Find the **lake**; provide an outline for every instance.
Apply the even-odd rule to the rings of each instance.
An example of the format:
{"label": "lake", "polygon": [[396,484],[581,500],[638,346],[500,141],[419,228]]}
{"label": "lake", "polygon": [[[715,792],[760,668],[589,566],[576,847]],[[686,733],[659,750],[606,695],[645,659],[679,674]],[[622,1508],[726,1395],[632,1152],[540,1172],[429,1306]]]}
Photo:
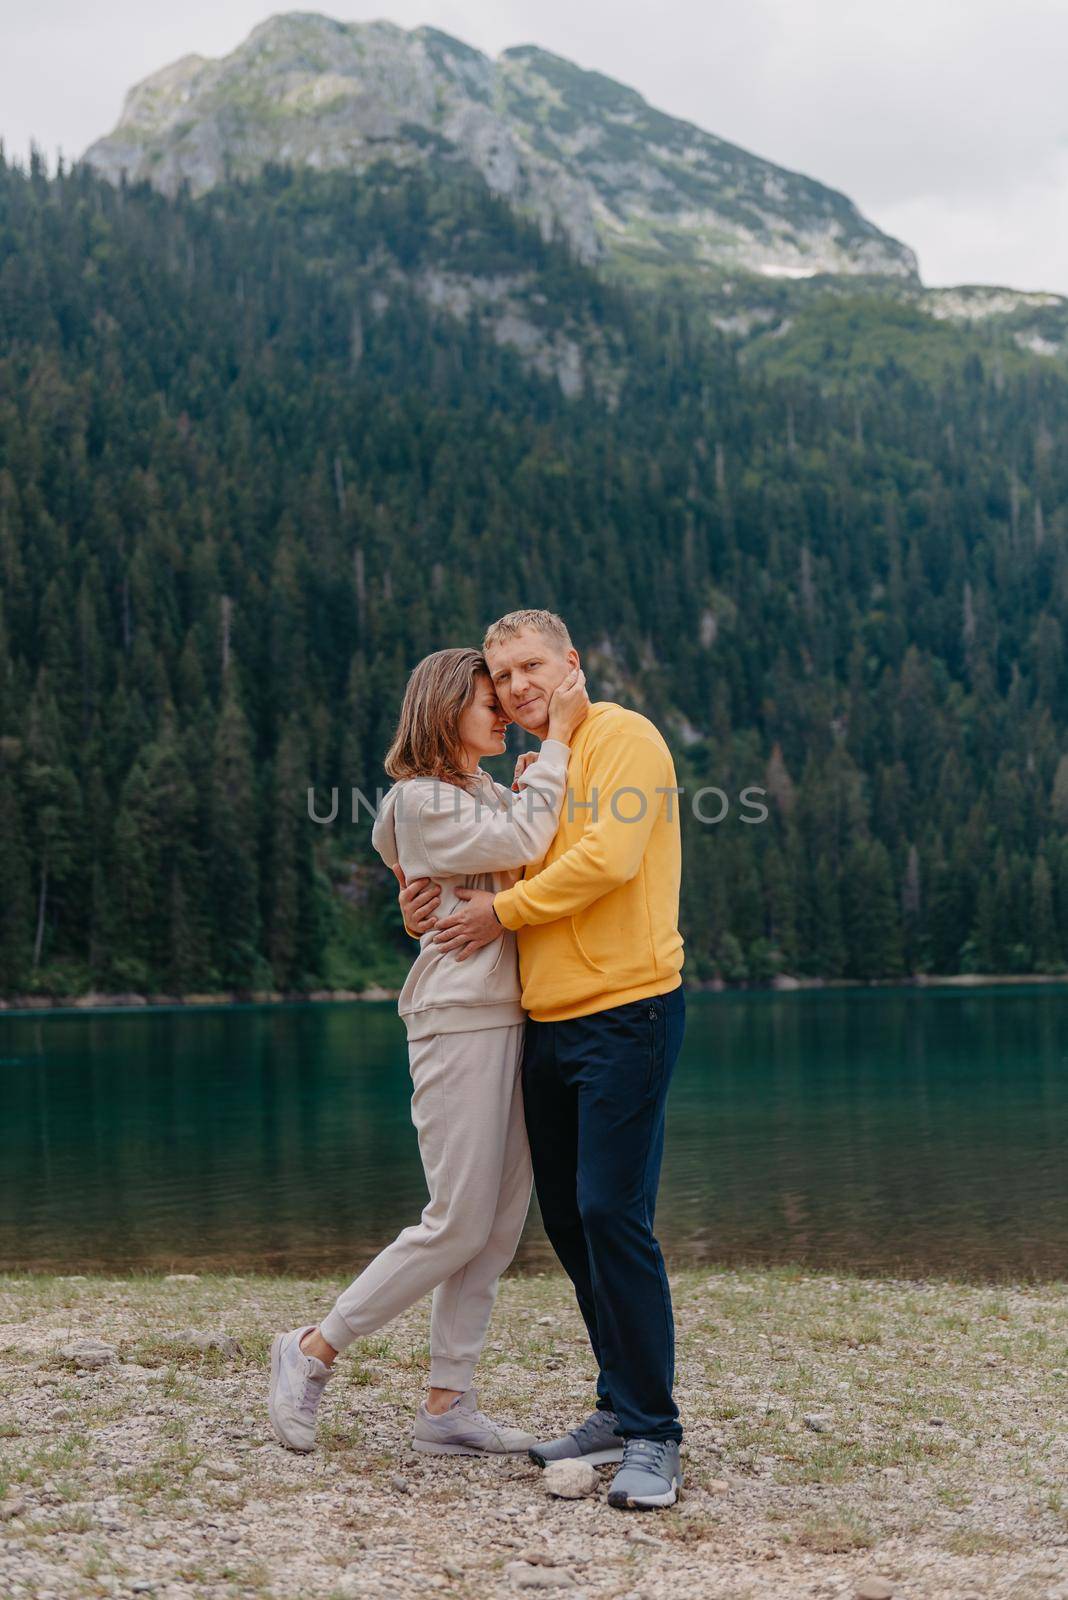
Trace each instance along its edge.
{"label": "lake", "polygon": [[[688,1031],[673,1086],[657,1227],[669,1264],[790,1262],[861,1273],[944,1274],[991,1280],[1068,1276],[1068,987],[877,989],[688,996]],[[403,1029],[392,1003],[49,1014],[0,1017],[0,1268],[66,1271],[154,1269],[349,1273],[417,1216],[426,1197],[408,1105],[410,1089]],[[534,1207],[517,1263],[538,1270],[553,1262]]]}

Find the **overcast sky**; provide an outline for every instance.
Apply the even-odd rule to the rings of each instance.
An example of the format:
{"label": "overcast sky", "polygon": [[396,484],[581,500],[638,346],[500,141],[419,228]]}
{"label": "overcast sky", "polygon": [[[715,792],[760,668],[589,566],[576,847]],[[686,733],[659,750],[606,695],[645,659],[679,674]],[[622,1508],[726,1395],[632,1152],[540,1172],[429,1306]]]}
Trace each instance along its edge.
{"label": "overcast sky", "polygon": [[[930,284],[991,283],[1068,293],[1068,0],[831,0],[396,0],[380,4],[339,0],[319,8],[343,20],[386,18],[406,27],[430,23],[493,55],[511,44],[534,43],[637,88],[653,104],[763,156],[844,190],[870,219],[917,250],[923,279]],[[236,47],[258,20],[288,7],[249,0],[184,0],[178,5],[155,5],[152,0],[0,0],[0,133],[9,156],[24,158],[33,138],[53,162],[57,148],[72,158],[116,122],[127,87],[183,54],[221,55]]]}

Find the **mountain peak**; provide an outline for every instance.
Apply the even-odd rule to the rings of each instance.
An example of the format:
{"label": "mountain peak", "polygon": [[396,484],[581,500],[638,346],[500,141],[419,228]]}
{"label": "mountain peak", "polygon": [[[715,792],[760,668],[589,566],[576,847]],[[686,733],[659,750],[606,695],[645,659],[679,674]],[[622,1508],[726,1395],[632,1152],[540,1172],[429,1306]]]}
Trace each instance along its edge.
{"label": "mountain peak", "polygon": [[770,163],[651,106],[638,91],[531,43],[511,46],[494,59],[431,25],[407,30],[390,21],[342,22],[316,12],[285,12],[266,18],[231,55],[213,60],[190,54],[132,88],[117,128],[88,149],[83,159],[114,181],[145,179],[170,194],[184,184],[199,194],[230,177],[250,176],[269,161],[358,170],[386,156],[402,166],[438,158],[479,173],[490,189],[548,231],[560,229],[583,261],[604,260],[641,277],[680,267],[700,275],[742,270],[772,276],[879,275],[916,281],[913,253],[866,221],[844,194]]}

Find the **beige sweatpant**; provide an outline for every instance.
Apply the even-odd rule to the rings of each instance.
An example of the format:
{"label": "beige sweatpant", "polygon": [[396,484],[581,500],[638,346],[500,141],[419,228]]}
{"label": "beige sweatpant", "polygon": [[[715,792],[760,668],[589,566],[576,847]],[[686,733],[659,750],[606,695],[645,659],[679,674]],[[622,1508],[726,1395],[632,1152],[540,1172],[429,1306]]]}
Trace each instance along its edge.
{"label": "beige sweatpant", "polygon": [[341,1294],[320,1327],[322,1337],[338,1351],[384,1325],[432,1290],[430,1386],[460,1390],[469,1389],[495,1300],[499,1275],[514,1257],[528,1208],[533,1181],[523,1114],[521,1076],[524,1024],[409,1040],[413,1118],[430,1197],[418,1224],[403,1230]]}

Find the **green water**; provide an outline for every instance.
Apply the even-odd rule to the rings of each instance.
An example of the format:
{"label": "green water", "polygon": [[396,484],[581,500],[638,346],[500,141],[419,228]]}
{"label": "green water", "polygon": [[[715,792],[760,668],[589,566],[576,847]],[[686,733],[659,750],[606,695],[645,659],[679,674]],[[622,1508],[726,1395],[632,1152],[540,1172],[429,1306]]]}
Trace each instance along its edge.
{"label": "green water", "polygon": [[[689,997],[687,1037],[674,1081],[657,1229],[670,1262],[793,1262],[865,1272],[947,1272],[975,1278],[1068,1277],[1068,988],[899,991],[895,990]],[[56,1270],[225,1268],[348,1273],[417,1216],[426,1197],[409,1113],[406,1047],[394,1005],[386,1004],[0,1017],[0,1267]],[[517,1259],[529,1268],[552,1262],[534,1209]]]}

